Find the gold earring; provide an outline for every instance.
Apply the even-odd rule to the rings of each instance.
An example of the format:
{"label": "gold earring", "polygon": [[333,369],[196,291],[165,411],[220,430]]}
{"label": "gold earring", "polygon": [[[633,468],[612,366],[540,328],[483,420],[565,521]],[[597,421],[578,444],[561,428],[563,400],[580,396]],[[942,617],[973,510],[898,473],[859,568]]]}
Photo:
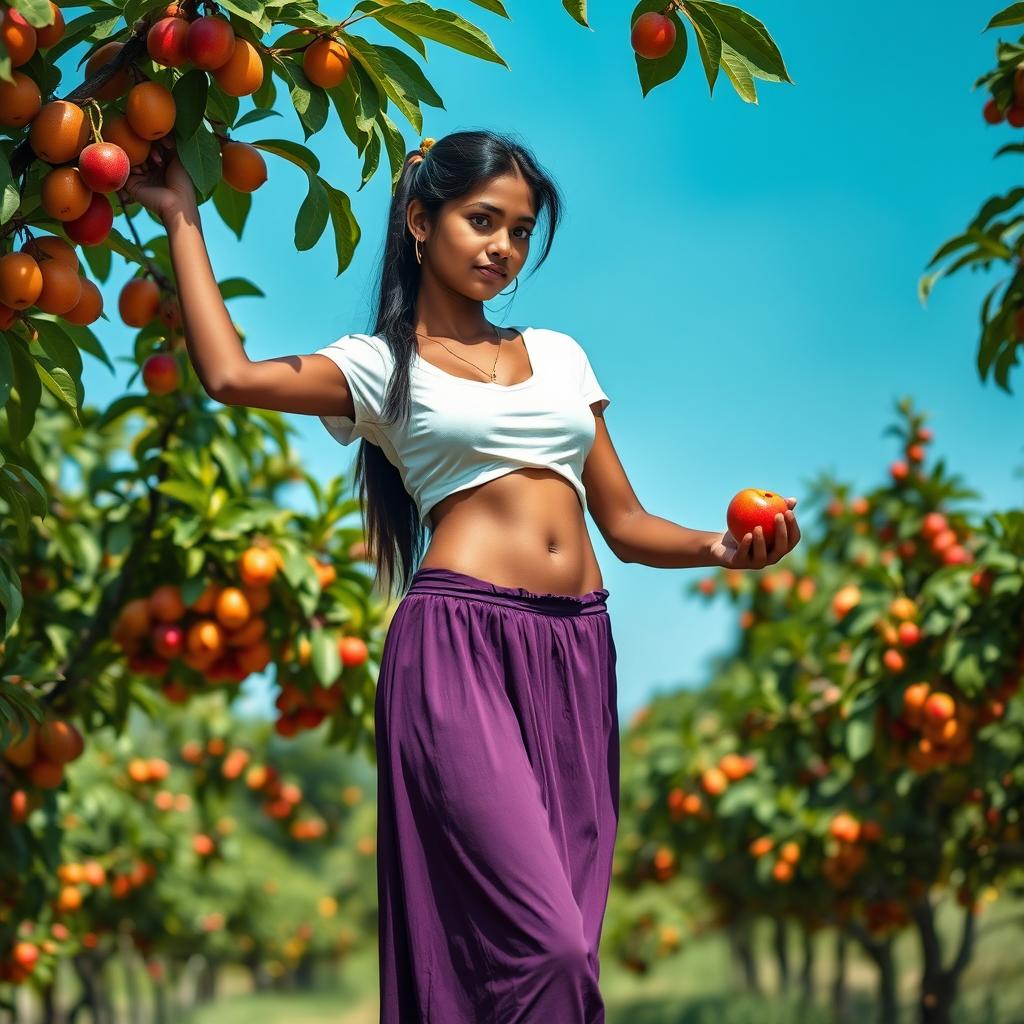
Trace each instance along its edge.
{"label": "gold earring", "polygon": [[418,264],[422,264],[422,259],[420,249],[420,241],[417,237],[415,240],[415,249],[416,257]]}

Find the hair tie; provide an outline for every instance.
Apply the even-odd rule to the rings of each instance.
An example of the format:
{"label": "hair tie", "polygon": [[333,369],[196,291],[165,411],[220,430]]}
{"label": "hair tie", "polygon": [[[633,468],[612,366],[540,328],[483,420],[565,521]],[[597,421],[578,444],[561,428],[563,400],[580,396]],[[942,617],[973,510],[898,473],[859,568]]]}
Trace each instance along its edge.
{"label": "hair tie", "polygon": [[420,152],[424,158],[430,149],[435,143],[435,139],[430,137],[426,137],[421,140],[419,148]]}

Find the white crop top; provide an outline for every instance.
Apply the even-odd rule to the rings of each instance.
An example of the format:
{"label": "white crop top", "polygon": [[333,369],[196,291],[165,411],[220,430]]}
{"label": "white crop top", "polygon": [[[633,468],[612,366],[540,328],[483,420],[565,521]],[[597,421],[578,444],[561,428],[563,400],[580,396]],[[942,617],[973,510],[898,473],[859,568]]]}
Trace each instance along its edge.
{"label": "white crop top", "polygon": [[526,380],[509,386],[457,377],[413,353],[410,385],[411,413],[407,423],[386,423],[382,416],[383,402],[394,361],[386,342],[381,336],[356,333],[345,335],[315,352],[330,357],[344,373],[354,402],[355,420],[342,416],[319,416],[329,433],[344,446],[359,437],[378,445],[400,472],[406,490],[415,500],[421,522],[429,528],[429,511],[442,498],[524,467],[547,467],[563,476],[575,487],[582,507],[587,507],[582,469],[595,437],[596,425],[590,402],[601,401],[602,410],[611,402],[598,382],[584,349],[570,335],[550,329],[523,328],[521,332],[534,374]]}

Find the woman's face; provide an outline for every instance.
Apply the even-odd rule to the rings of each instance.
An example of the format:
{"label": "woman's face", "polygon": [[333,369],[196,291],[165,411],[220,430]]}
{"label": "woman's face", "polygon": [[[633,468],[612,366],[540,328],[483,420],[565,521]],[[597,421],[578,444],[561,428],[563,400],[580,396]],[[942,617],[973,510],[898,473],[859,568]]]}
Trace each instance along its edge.
{"label": "woman's face", "polygon": [[[505,289],[518,274],[529,254],[530,236],[537,222],[531,190],[522,177],[510,174],[494,178],[469,194],[443,204],[435,224],[430,224],[417,201],[411,202],[409,219],[414,235],[423,239],[420,246],[424,268],[448,287],[468,297],[485,301]],[[477,268],[496,263],[504,272],[504,276],[486,273]]]}

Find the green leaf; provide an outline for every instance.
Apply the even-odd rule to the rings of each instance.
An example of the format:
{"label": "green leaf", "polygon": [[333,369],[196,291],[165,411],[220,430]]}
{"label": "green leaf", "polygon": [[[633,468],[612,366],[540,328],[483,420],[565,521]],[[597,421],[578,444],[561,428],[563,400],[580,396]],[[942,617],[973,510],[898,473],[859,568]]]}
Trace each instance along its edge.
{"label": "green leaf", "polygon": [[37,355],[35,360],[37,373],[42,383],[74,416],[76,423],[81,422],[78,416],[78,408],[79,390],[69,373],[50,358]]}
{"label": "green leaf", "polygon": [[252,206],[252,194],[240,192],[230,186],[222,179],[217,185],[212,194],[212,200],[215,208],[224,222],[236,235],[241,240],[245,224]]}
{"label": "green leaf", "polygon": [[307,169],[307,176],[309,185],[306,197],[299,209],[295,224],[295,248],[299,251],[306,251],[314,246],[325,230],[329,214],[329,203],[327,193],[319,176]]}
{"label": "green leaf", "polygon": [[350,264],[361,235],[361,230],[352,212],[348,196],[342,191],[336,189],[321,178],[321,183],[328,194],[329,210],[335,237],[336,256],[338,261],[336,276],[342,274]]}
{"label": "green leaf", "polygon": [[281,62],[293,84],[289,95],[303,127],[305,139],[319,132],[325,126],[329,112],[329,106],[327,96],[324,90],[310,82],[303,71],[301,59],[289,55],[281,58]]}
{"label": "green leaf", "polygon": [[176,114],[174,128],[176,139],[186,139],[191,137],[202,122],[206,109],[207,98],[209,91],[209,78],[205,70],[193,69],[184,74],[175,82],[172,91],[176,107]]}
{"label": "green leaf", "polygon": [[792,83],[779,50],[762,23],[737,7],[707,0],[690,0],[689,6],[703,9],[715,23],[723,41],[745,61],[754,77],[770,81]]}
{"label": "green leaf", "polygon": [[7,223],[17,211],[21,200],[20,194],[17,186],[13,179],[9,162],[6,154],[0,152],[0,224]]}
{"label": "green leaf", "polygon": [[[562,0],[562,6],[578,24],[584,27],[590,27],[587,17],[587,0]],[[479,3],[483,6],[484,0],[473,0],[473,2]]]}
{"label": "green leaf", "polygon": [[273,26],[273,21],[265,12],[264,5],[255,0],[219,0],[221,6],[257,27],[261,36],[271,30]]}
{"label": "green leaf", "polygon": [[400,85],[391,79],[389,72],[390,64],[382,59],[376,46],[360,36],[349,33],[341,33],[340,37],[352,55],[377,88],[392,100],[417,133],[421,133],[423,128],[422,114],[414,97],[409,97]]}
{"label": "green leaf", "polygon": [[249,124],[257,122],[273,116],[283,116],[279,111],[271,109],[263,109],[255,108],[250,110],[235,122],[232,127],[232,130],[236,130]]}
{"label": "green leaf", "polygon": [[[404,4],[396,4],[379,11],[372,15],[378,21],[398,25],[416,33],[422,37],[431,39],[472,56],[509,67],[497,52],[486,33],[458,15],[443,9],[435,9],[424,3],[411,2]],[[339,35],[344,43],[347,34],[343,33]]]}
{"label": "green leaf", "polygon": [[265,150],[291,162],[304,170],[319,172],[320,166],[319,160],[311,150],[304,146],[291,140],[273,139],[263,139],[251,143],[257,148]]}
{"label": "green leaf", "polygon": [[200,124],[190,137],[183,139],[176,137],[178,156],[203,199],[209,197],[222,178],[222,165],[220,147],[217,137],[204,124]]}
{"label": "green leaf", "polygon": [[224,300],[228,301],[232,298],[245,296],[254,297],[264,297],[265,293],[254,283],[244,278],[234,277],[219,282],[218,287]]}
{"label": "green leaf", "polygon": [[985,29],[986,31],[994,27],[1004,27],[1024,23],[1024,3],[1017,2],[1011,5],[992,17]]}
{"label": "green leaf", "polygon": [[183,480],[163,480],[155,486],[157,490],[189,506],[201,515],[206,512],[209,502],[209,493],[197,485]]}
{"label": "green leaf", "polygon": [[323,686],[331,685],[337,678],[341,670],[340,654],[336,637],[333,631],[319,628],[313,630],[311,641],[311,654],[310,663],[317,678]]}
{"label": "green leaf", "polygon": [[846,721],[845,737],[847,754],[852,761],[859,761],[870,753],[874,745],[875,727],[875,709],[873,704],[848,717]]}
{"label": "green leaf", "polygon": [[756,104],[758,103],[756,92],[751,71],[745,60],[722,40],[722,50],[721,65],[725,70],[736,91],[745,102]]}
{"label": "green leaf", "polygon": [[692,24],[698,43],[698,48],[709,86],[709,92],[712,96],[721,62],[722,37],[713,20],[703,8],[688,5],[682,8],[682,12]]}

